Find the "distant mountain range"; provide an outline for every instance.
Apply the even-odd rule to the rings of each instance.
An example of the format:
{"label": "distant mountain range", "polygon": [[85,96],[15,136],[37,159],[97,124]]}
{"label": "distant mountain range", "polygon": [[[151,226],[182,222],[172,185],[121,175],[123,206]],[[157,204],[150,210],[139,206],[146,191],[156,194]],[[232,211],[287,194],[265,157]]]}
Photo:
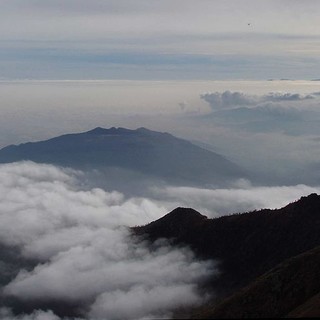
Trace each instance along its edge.
{"label": "distant mountain range", "polygon": [[[219,299],[228,298],[217,305],[217,301],[212,302],[197,313],[196,318],[276,317],[282,317],[292,312],[308,315],[307,306],[316,312],[316,303],[320,301],[320,281],[320,195],[312,194],[280,209],[273,210],[267,209],[240,214],[235,214],[213,219],[208,219],[193,209],[177,208],[162,218],[147,225],[133,228],[134,233],[153,241],[159,238],[169,238],[174,245],[184,244],[191,247],[199,258],[212,259],[219,262],[220,276],[212,279],[207,285],[212,287]],[[319,308],[316,316],[320,316]]]}
{"label": "distant mountain range", "polygon": [[180,185],[215,185],[246,176],[245,172],[235,164],[220,155],[197,146],[188,141],[177,138],[167,133],[161,133],[142,128],[131,130],[123,128],[115,128],[105,129],[99,127],[87,132],[63,135],[45,141],[24,143],[19,145],[10,145],[0,150],[0,163],[5,163],[25,160],[29,160],[40,163],[46,163],[86,170],[96,170],[108,172],[108,179],[121,180],[157,179],[169,183]]}

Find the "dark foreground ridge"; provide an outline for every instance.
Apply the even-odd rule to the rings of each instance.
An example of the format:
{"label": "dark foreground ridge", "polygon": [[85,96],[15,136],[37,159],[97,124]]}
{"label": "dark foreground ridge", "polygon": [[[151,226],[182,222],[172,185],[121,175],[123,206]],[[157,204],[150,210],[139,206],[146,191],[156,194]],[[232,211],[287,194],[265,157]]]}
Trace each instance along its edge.
{"label": "dark foreground ridge", "polygon": [[133,130],[122,128],[114,128],[106,129],[98,127],[87,132],[63,135],[44,141],[9,146],[0,150],[0,163],[7,163],[24,160],[29,160],[40,163],[54,164],[84,170],[102,170],[116,168],[136,174],[133,179],[130,175],[130,180],[137,180],[143,177],[149,179],[153,178],[174,184],[201,185],[201,186],[220,183],[246,176],[245,172],[235,164],[218,154],[199,147],[188,141],[174,137],[170,134],[153,131],[143,128]]}
{"label": "dark foreground ridge", "polygon": [[[219,260],[221,275],[216,279],[212,279],[210,284],[221,298],[229,296],[241,288],[248,285],[257,278],[284,261],[314,248],[320,245],[320,196],[312,194],[280,209],[271,210],[267,209],[222,217],[213,219],[208,219],[192,209],[186,209],[180,208],[176,209],[162,218],[145,226],[133,228],[136,234],[143,235],[152,241],[163,237],[171,239],[172,243],[178,245],[185,244],[190,246],[199,257],[209,259]],[[217,317],[224,317],[220,312]]]}
{"label": "dark foreground ridge", "polygon": [[238,318],[271,318],[288,317],[292,318],[301,317],[307,318],[311,317],[315,317],[319,318],[320,314],[320,246],[285,261],[263,275],[259,277],[252,283],[217,305],[208,305],[204,307],[193,316],[201,319],[224,318],[230,319]]}

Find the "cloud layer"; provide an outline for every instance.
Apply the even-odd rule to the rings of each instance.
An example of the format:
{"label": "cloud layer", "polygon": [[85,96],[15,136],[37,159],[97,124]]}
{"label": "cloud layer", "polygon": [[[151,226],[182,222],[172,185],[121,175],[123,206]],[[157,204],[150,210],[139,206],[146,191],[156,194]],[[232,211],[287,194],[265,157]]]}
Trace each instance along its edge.
{"label": "cloud layer", "polygon": [[[54,305],[51,311],[35,310],[52,302],[65,305],[83,319],[140,319],[151,317],[169,316],[171,311],[178,307],[196,305],[204,302],[207,297],[199,294],[198,285],[209,276],[218,273],[213,261],[196,261],[193,254],[188,248],[171,248],[165,240],[160,240],[152,245],[131,235],[127,226],[141,225],[152,221],[162,216],[177,206],[192,207],[211,217],[268,207],[273,208],[282,206],[312,192],[320,192],[320,188],[301,185],[289,187],[253,187],[249,181],[239,180],[229,189],[203,189],[176,187],[155,188],[150,191],[152,198],[126,198],[119,192],[109,192],[96,188],[84,191],[80,184],[81,173],[48,165],[42,165],[29,162],[0,165],[0,244],[5,247],[19,249],[20,259],[11,267],[16,274],[5,282],[2,288],[2,297],[7,301],[13,300],[22,304],[19,315],[14,315],[9,308],[3,305],[0,314],[2,319],[11,320],[59,320]],[[23,304],[30,306],[35,305],[35,309],[32,313],[23,310]],[[2,263],[6,266],[6,261],[3,257]]]}
{"label": "cloud layer", "polygon": [[248,107],[252,106],[256,106],[264,103],[273,102],[297,102],[306,100],[315,99],[315,95],[310,94],[304,95],[297,93],[287,93],[273,92],[260,96],[256,95],[252,95],[241,92],[232,92],[228,90],[223,92],[205,93],[200,95],[201,99],[202,99],[209,103],[210,107],[214,110],[239,107],[244,106]]}
{"label": "cloud layer", "polygon": [[57,316],[51,311],[43,311],[39,310],[35,311],[31,314],[25,314],[17,316],[16,316],[12,313],[10,309],[6,308],[1,308],[0,311],[0,316],[2,320],[59,320],[61,319]]}
{"label": "cloud layer", "polygon": [[192,207],[211,218],[213,218],[228,214],[245,212],[265,208],[280,208],[294,201],[302,196],[312,193],[320,193],[320,187],[312,187],[304,185],[288,186],[275,186],[269,187],[259,186],[261,187],[253,186],[248,181],[242,179],[235,182],[233,187],[226,189],[204,189],[185,187],[168,187],[160,189],[155,188],[154,193],[159,196],[170,201],[177,206]]}
{"label": "cloud layer", "polygon": [[[3,295],[8,298],[12,297],[29,303],[57,301],[81,305],[84,318],[106,319],[138,319],[148,316],[160,316],[179,306],[199,303],[202,299],[197,292],[197,283],[211,272],[213,265],[209,262],[196,262],[190,250],[170,248],[165,242],[158,242],[150,249],[147,244],[138,239],[132,238],[128,229],[123,226],[147,223],[166,213],[166,209],[146,199],[133,199],[125,200],[122,195],[116,192],[109,193],[99,189],[84,191],[79,190],[72,173],[50,166],[25,162],[0,166],[1,196],[0,206],[1,244],[19,247],[24,258],[39,261],[32,270],[21,269],[17,276],[3,288]],[[53,314],[40,314],[29,316],[33,319],[55,319]]]}

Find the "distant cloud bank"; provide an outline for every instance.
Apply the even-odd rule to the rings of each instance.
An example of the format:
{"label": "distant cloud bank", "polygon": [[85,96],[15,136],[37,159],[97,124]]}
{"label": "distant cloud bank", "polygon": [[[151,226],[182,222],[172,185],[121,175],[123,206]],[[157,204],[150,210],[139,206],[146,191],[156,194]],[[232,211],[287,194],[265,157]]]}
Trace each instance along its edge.
{"label": "distant cloud bank", "polygon": [[274,102],[294,102],[315,99],[315,94],[310,94],[304,95],[297,93],[284,93],[272,92],[265,95],[257,96],[259,95],[252,95],[241,92],[232,92],[228,90],[223,92],[205,93],[200,95],[200,98],[207,102],[213,110],[217,110],[221,109],[238,107],[245,106],[256,106],[263,103]]}

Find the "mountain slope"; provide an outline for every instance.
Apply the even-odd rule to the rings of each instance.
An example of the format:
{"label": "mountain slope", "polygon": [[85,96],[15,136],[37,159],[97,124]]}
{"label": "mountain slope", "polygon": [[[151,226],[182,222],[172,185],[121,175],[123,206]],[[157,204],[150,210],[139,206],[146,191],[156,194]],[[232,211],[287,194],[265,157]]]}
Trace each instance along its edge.
{"label": "mountain slope", "polygon": [[181,219],[175,219],[175,211],[169,213],[166,217],[141,227],[134,228],[135,234],[147,236],[151,241],[162,237],[171,238],[174,244],[188,244],[200,257],[219,260],[221,275],[216,279],[212,279],[212,286],[221,296],[225,296],[246,285],[284,260],[316,247],[320,245],[320,196],[312,194],[280,209],[274,210],[267,209],[241,214],[236,214],[213,219],[197,218],[196,222],[184,223],[184,215],[189,221],[189,209],[179,208]]}
{"label": "mountain slope", "polygon": [[175,184],[211,185],[246,176],[244,172],[236,165],[217,154],[194,145],[186,140],[179,139],[167,133],[161,133],[142,128],[135,130],[120,128],[103,129],[99,127],[87,132],[75,134],[68,134],[44,141],[7,146],[0,151],[0,163],[5,163],[23,160],[29,160],[42,163],[47,163],[87,170],[111,168],[119,168],[157,178]]}
{"label": "mountain slope", "polygon": [[318,293],[290,312],[287,316],[287,317],[292,318],[319,318],[320,316],[320,289]]}
{"label": "mountain slope", "polygon": [[216,306],[212,307],[208,306],[201,312],[196,315],[197,318],[205,319],[220,318],[234,319],[235,318],[276,318],[288,316],[290,317],[314,317],[320,315],[319,301],[320,283],[320,246],[287,260],[257,279],[251,284]]}

